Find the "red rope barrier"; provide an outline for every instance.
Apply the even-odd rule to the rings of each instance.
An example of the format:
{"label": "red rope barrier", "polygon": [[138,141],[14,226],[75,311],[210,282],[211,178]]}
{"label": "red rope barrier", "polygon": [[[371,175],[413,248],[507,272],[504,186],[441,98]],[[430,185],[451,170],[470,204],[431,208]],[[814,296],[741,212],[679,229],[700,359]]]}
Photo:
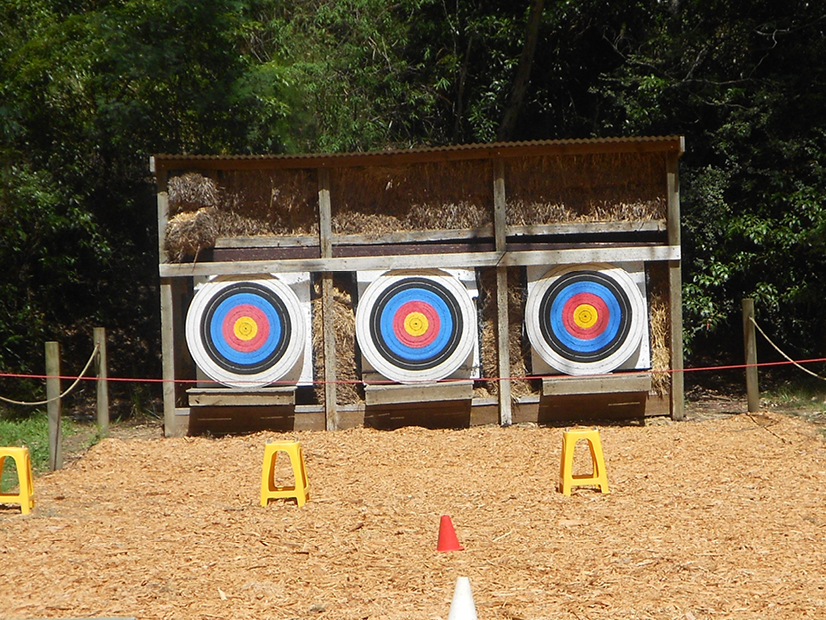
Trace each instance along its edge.
{"label": "red rope barrier", "polygon": [[[766,362],[754,364],[742,364],[698,367],[679,369],[651,370],[630,371],[621,373],[625,375],[648,374],[671,374],[743,369],[753,367],[765,367],[798,364],[826,362],[826,358],[813,358],[804,360],[788,361]],[[182,384],[213,383],[220,384],[220,382],[208,380],[184,379],[141,378],[111,377],[104,379],[109,382],[132,383],[173,383]],[[11,378],[44,380],[54,378],[65,380],[101,381],[99,377],[82,377],[62,375],[57,376],[11,373],[0,373],[0,378]],[[497,377],[481,377],[472,380],[479,381],[527,380],[549,378],[549,375],[530,375],[526,376],[514,376],[505,378]],[[331,382],[320,380],[314,380],[312,385],[322,385],[330,383],[341,384],[365,384],[363,380],[339,380]],[[272,385],[294,385],[295,381],[287,382],[275,381]],[[468,379],[445,379],[440,382],[465,381]],[[370,384],[380,384],[386,382],[380,381],[371,381]],[[388,384],[397,382],[387,380]]]}

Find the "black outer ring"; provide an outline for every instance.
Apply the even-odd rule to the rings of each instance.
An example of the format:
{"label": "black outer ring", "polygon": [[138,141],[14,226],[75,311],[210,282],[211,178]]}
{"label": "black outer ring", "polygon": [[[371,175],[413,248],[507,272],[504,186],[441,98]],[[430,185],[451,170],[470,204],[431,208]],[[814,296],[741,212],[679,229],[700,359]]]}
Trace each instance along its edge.
{"label": "black outer ring", "polygon": [[[608,357],[618,350],[626,340],[631,326],[632,310],[630,302],[626,293],[613,278],[597,271],[589,270],[573,271],[560,277],[545,291],[539,307],[539,324],[542,335],[548,345],[557,353],[570,361],[586,363],[599,361]],[[550,318],[550,310],[554,301],[564,288],[570,285],[583,280],[598,283],[609,289],[614,295],[621,309],[620,325],[617,334],[608,344],[596,351],[588,353],[574,350],[562,343],[552,329]]]}
{"label": "black outer ring", "polygon": [[[212,361],[224,370],[241,375],[253,375],[269,369],[284,355],[291,339],[292,328],[289,314],[283,301],[270,289],[254,282],[240,282],[225,287],[209,301],[201,322],[201,338],[207,353]],[[243,293],[249,293],[263,298],[273,306],[282,323],[282,330],[280,339],[272,353],[262,360],[255,364],[245,365],[230,361],[219,352],[213,342],[209,329],[213,317],[219,305],[229,297]]]}
{"label": "black outer ring", "polygon": [[[459,304],[448,289],[435,281],[419,277],[409,277],[394,283],[381,292],[370,311],[369,325],[371,338],[379,354],[385,359],[401,369],[417,371],[426,370],[437,366],[449,358],[460,344],[463,332],[463,320]],[[435,355],[420,361],[411,361],[400,357],[390,350],[381,335],[380,323],[382,314],[386,305],[391,301],[394,296],[410,288],[422,288],[433,292],[443,300],[449,309],[454,326],[450,339],[440,352]]]}

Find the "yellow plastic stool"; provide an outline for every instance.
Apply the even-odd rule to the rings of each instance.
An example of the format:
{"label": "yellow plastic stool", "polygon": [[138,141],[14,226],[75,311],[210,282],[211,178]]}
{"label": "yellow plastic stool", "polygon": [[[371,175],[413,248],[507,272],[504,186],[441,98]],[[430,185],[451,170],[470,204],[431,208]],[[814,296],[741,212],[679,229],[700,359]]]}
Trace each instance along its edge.
{"label": "yellow plastic stool", "polygon": [[[261,488],[261,506],[267,506],[269,499],[278,498],[296,498],[298,506],[302,506],[309,498],[310,490],[306,473],[303,451],[298,441],[290,441],[288,442],[274,442],[266,445],[263,462]],[[289,456],[292,468],[295,485],[290,487],[282,486],[275,486],[275,471],[278,452],[284,452]]]}
{"label": "yellow plastic stool", "polygon": [[[559,485],[559,491],[565,495],[570,496],[572,486],[598,486],[603,494],[609,493],[607,476],[598,429],[578,429],[572,430],[568,429],[563,432],[562,451]],[[587,440],[590,451],[593,469],[592,475],[573,475],[572,470],[576,443],[580,440]]]}
{"label": "yellow plastic stool", "polygon": [[34,497],[31,466],[28,448],[24,447],[0,447],[0,475],[1,477],[6,458],[12,458],[15,462],[18,479],[18,494],[0,493],[0,503],[20,504],[22,514],[29,514],[34,505]]}

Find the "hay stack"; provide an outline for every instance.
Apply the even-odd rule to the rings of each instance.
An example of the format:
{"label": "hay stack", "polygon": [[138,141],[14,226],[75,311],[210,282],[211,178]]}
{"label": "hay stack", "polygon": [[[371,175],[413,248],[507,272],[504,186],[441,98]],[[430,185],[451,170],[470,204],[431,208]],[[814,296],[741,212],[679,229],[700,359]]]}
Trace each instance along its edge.
{"label": "hay stack", "polygon": [[652,371],[652,391],[661,396],[669,393],[671,389],[671,374],[665,371],[669,370],[671,365],[670,332],[671,328],[670,315],[670,304],[667,289],[667,271],[660,265],[652,265],[649,269],[650,282],[649,295],[649,318]]}
{"label": "hay stack", "polygon": [[168,180],[167,189],[170,213],[174,214],[182,212],[196,211],[206,207],[219,207],[221,199],[221,192],[214,180],[194,172],[188,172],[178,176],[172,177]]}
{"label": "hay stack", "polygon": [[[355,383],[337,383],[336,400],[338,404],[354,404],[363,401],[361,385],[357,383],[358,378],[355,355],[355,314],[351,295],[338,283],[334,281],[333,292],[334,329],[336,352],[336,377],[338,381]],[[312,302],[312,326],[314,373],[317,379],[324,379],[324,336],[321,294],[321,281],[315,284],[315,297]],[[319,403],[324,403],[325,393],[323,382],[315,385],[315,395]]]}
{"label": "hay stack", "polygon": [[206,248],[213,247],[221,229],[219,211],[213,207],[206,207],[194,212],[182,212],[172,218],[167,224],[164,247],[167,254],[172,261],[181,262],[188,256],[197,258],[200,251]]}
{"label": "hay stack", "polygon": [[505,175],[508,205],[507,218],[509,225],[529,225],[580,222],[644,221],[665,218],[666,202],[664,178],[666,167],[665,157],[656,157],[651,154],[614,153],[570,156],[548,156],[510,159],[506,161]]}
{"label": "hay stack", "polygon": [[[497,335],[498,310],[496,295],[496,270],[484,268],[481,272],[480,290],[482,294],[480,298],[481,347],[482,371],[483,377],[499,377]],[[508,299],[510,376],[515,377],[524,377],[529,375],[529,359],[530,349],[525,345],[523,337],[524,306],[523,302],[524,286],[519,268],[509,268],[508,273]],[[511,394],[514,399],[526,395],[533,394],[534,390],[529,380],[518,379],[511,382]],[[490,395],[499,394],[499,381],[481,381],[481,387]]]}
{"label": "hay stack", "polygon": [[476,228],[492,222],[492,170],[490,162],[483,160],[471,160],[446,163],[421,163],[393,168],[365,167],[335,169],[331,171],[331,193],[333,201],[332,225],[334,232],[344,234],[364,234],[377,237],[387,233],[420,230]]}

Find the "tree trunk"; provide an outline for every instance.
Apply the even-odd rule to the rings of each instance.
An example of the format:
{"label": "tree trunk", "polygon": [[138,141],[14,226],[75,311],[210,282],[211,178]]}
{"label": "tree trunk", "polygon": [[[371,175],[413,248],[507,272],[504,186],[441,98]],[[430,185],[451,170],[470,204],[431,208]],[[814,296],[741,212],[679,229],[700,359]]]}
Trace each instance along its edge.
{"label": "tree trunk", "polygon": [[510,98],[497,133],[497,141],[503,141],[511,140],[521,111],[530,76],[544,5],[544,0],[532,0],[526,31],[525,43],[520,58]]}

